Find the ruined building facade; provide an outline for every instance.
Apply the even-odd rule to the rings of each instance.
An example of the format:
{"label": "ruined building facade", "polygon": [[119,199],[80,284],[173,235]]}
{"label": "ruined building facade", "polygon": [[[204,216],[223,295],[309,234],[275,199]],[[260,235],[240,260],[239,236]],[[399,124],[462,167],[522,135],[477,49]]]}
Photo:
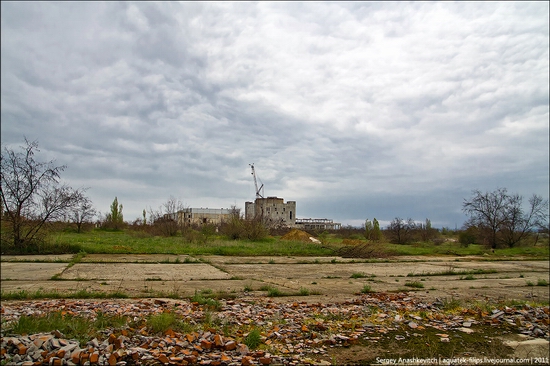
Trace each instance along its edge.
{"label": "ruined building facade", "polygon": [[279,224],[291,227],[294,227],[296,222],[296,201],[288,201],[285,203],[283,198],[273,197],[268,197],[266,198],[258,198],[253,202],[245,202],[245,215],[246,219],[260,218],[269,224]]}
{"label": "ruined building facade", "polygon": [[233,214],[239,215],[239,210],[229,209],[193,208],[187,208],[182,210],[178,211],[177,215],[179,223],[185,225],[196,225],[211,224],[218,225],[225,221],[229,221]]}

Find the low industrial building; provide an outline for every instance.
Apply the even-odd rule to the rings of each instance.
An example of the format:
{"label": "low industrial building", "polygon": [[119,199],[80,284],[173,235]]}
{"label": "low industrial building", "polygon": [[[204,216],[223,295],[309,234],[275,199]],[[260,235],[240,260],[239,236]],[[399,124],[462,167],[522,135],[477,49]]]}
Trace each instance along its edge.
{"label": "low industrial building", "polygon": [[296,228],[307,230],[339,230],[341,227],[341,223],[336,223],[331,219],[320,219],[304,218],[302,219],[296,219],[295,224]]}
{"label": "low industrial building", "polygon": [[220,208],[222,209],[200,208],[188,208],[178,211],[178,221],[187,225],[192,225],[213,224],[218,225],[225,221],[228,221],[233,214],[240,215],[240,209],[228,209]]}

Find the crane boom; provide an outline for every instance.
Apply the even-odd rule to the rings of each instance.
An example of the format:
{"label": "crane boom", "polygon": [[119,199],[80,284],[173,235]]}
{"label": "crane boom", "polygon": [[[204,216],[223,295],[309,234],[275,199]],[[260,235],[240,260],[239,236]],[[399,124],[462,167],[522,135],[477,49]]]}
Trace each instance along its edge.
{"label": "crane boom", "polygon": [[261,190],[263,194],[263,184],[260,180],[261,185],[259,189],[258,186],[257,179],[255,171],[254,164],[252,163],[253,164],[249,164],[251,168],[252,172],[251,174],[253,175],[256,193],[256,198],[264,198],[260,192]]}

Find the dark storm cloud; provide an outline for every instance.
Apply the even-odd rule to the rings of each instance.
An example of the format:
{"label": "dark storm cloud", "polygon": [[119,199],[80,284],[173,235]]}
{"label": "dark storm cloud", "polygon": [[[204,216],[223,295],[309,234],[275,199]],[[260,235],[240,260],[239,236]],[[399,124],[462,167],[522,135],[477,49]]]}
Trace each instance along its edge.
{"label": "dark storm cloud", "polygon": [[356,225],[373,216],[386,222],[397,216],[423,220],[428,217],[439,226],[461,225],[460,205],[473,189],[492,190],[500,186],[525,195],[548,193],[548,58],[548,3],[497,3],[288,3],[130,2],[108,3],[2,2],[1,84],[2,145],[21,145],[23,135],[39,141],[43,154],[70,166],[63,176],[73,185],[91,187],[90,195],[100,210],[106,210],[115,195],[124,204],[128,219],[140,216],[143,207],[158,206],[172,195],[195,207],[240,205],[255,196],[248,163],[254,163],[268,194],[298,201],[298,216],[325,216]]}

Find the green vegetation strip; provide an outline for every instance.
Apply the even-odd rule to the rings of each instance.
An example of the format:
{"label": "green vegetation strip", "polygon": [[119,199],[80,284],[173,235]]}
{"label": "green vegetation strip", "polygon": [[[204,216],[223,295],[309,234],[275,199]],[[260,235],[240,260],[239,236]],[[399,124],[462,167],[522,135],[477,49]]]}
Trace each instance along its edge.
{"label": "green vegetation strip", "polygon": [[[269,237],[259,240],[229,240],[221,235],[210,235],[206,241],[191,241],[182,235],[166,237],[156,236],[128,229],[115,231],[111,230],[95,229],[82,233],[55,231],[48,235],[45,242],[38,247],[32,248],[32,252],[16,249],[2,242],[2,254],[66,254],[70,253],[109,254],[167,254],[249,256],[316,256],[321,257],[340,256],[342,249],[351,249],[350,256],[365,261],[371,260],[386,261],[388,256],[471,256],[484,256],[480,259],[485,261],[498,260],[518,260],[547,259],[550,255],[550,249],[547,242],[536,245],[524,245],[516,247],[491,250],[481,245],[462,246],[457,242],[448,241],[437,245],[432,242],[414,243],[403,245],[384,242],[376,243],[376,251],[374,256],[371,248],[374,244],[358,237],[359,245],[345,245],[339,233],[329,234],[321,244],[282,240],[278,237]],[[67,262],[59,259],[49,261],[40,259],[36,260],[29,258],[22,261]],[[82,258],[76,257],[68,263],[80,262]],[[324,261],[316,260],[308,263],[320,263]],[[336,263],[337,259],[332,259],[331,263]],[[275,263],[274,259],[269,263]]]}
{"label": "green vegetation strip", "polygon": [[457,271],[452,268],[444,271],[436,272],[431,272],[411,273],[407,274],[407,277],[413,277],[436,276],[441,276],[462,275],[486,274],[497,273],[497,270],[491,269],[481,269],[467,270]]}

